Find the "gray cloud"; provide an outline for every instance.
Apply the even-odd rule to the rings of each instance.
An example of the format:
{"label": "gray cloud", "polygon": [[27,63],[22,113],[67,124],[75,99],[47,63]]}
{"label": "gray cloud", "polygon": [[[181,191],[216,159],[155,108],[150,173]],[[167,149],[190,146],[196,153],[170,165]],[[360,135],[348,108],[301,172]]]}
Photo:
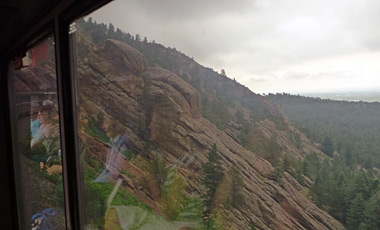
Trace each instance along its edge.
{"label": "gray cloud", "polygon": [[[111,22],[116,26],[127,32],[140,34],[167,46],[174,47],[195,59],[202,64],[218,70],[222,68],[226,69],[230,76],[235,77],[239,80],[255,78],[251,76],[260,76],[269,79],[274,79],[270,72],[279,71],[282,79],[302,79],[304,73],[310,78],[318,78],[316,72],[325,72],[325,76],[335,78],[348,76],[342,68],[335,70],[333,57],[340,58],[366,52],[376,52],[380,47],[380,2],[375,0],[306,0],[237,0],[233,1],[205,0],[182,1],[174,0],[121,0],[112,3],[93,15],[96,20],[106,22]],[[299,70],[295,67],[310,62],[318,63],[312,67],[319,69],[311,71]],[[320,61],[325,59],[331,60],[331,64]],[[348,65],[349,69],[355,63],[351,61]]]}
{"label": "gray cloud", "polygon": [[130,7],[142,14],[148,15],[153,18],[160,20],[165,20],[165,24],[169,20],[179,21],[190,20],[204,20],[226,12],[233,13],[240,13],[252,9],[254,1],[248,0],[221,1],[219,0],[191,0],[187,1],[171,0],[161,0],[157,1],[153,0],[133,0],[131,1],[124,1],[125,6],[126,8]]}

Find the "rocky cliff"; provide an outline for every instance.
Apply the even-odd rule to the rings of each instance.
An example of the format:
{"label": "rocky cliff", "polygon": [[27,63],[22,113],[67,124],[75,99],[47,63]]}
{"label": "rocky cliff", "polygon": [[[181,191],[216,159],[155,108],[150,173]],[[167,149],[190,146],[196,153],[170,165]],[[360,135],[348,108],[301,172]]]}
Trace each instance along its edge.
{"label": "rocky cliff", "polygon": [[[86,121],[91,115],[95,117],[99,113],[119,124],[119,129],[128,134],[130,138],[128,146],[138,156],[131,160],[119,158],[123,170],[135,176],[125,179],[124,189],[134,194],[143,202],[149,205],[158,213],[162,214],[158,185],[144,171],[138,158],[151,159],[161,154],[169,165],[178,165],[178,172],[184,179],[187,193],[201,194],[205,190],[201,182],[202,168],[207,161],[206,154],[215,143],[218,152],[222,157],[225,170],[234,166],[240,171],[244,182],[243,191],[245,202],[238,207],[224,207],[222,202],[218,204],[225,221],[225,229],[249,229],[252,222],[257,229],[281,229],[285,230],[306,229],[344,229],[342,225],[326,213],[317,208],[314,204],[300,193],[302,186],[287,172],[277,181],[271,178],[275,167],[263,157],[269,156],[266,143],[270,140],[279,147],[274,156],[282,161],[282,156],[288,155],[296,159],[301,159],[310,152],[317,151],[302,133],[290,125],[280,107],[265,98],[253,93],[236,82],[199,65],[192,60],[172,50],[167,55],[169,59],[175,56],[177,61],[170,68],[166,69],[159,65],[154,65],[139,51],[123,42],[111,39],[106,40],[101,46],[96,46],[81,30],[77,33],[78,55],[78,71],[82,127],[84,131],[88,125]],[[238,107],[242,115],[241,119],[232,119],[221,128],[206,118],[205,103],[221,103],[221,97]],[[83,132],[81,138],[87,144],[86,155],[105,163],[106,143],[97,137]],[[227,105],[225,112],[236,118],[237,109]],[[226,92],[224,96],[211,85],[218,86]],[[199,84],[190,84],[195,77],[199,79]],[[250,129],[242,133],[244,125],[249,125]],[[261,115],[252,116],[256,112]]]}

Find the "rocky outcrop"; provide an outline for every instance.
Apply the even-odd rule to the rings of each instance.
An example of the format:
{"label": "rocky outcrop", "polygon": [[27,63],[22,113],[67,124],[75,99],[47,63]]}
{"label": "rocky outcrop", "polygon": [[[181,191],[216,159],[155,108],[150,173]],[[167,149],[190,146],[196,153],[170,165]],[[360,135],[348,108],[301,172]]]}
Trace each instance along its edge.
{"label": "rocky outcrop", "polygon": [[[121,42],[113,40],[107,40],[103,48],[89,51],[88,56],[79,62],[81,106],[90,114],[96,114],[100,111],[120,124],[132,139],[134,144],[133,148],[139,155],[150,156],[161,153],[169,164],[179,164],[178,170],[185,180],[187,193],[201,194],[204,189],[201,185],[202,167],[207,161],[206,154],[215,143],[219,153],[223,159],[223,167],[228,168],[235,166],[241,172],[244,183],[243,193],[246,199],[243,205],[237,208],[224,208],[222,212],[228,221],[225,229],[250,229],[248,223],[254,223],[257,229],[278,229],[285,230],[308,229],[344,229],[342,225],[326,213],[319,209],[299,192],[300,186],[288,173],[279,183],[269,179],[274,169],[269,162],[241,146],[232,131],[222,131],[202,116],[199,92],[175,74],[161,68],[148,68],[142,55],[136,50]],[[146,119],[146,113],[141,106],[141,99],[144,95],[143,87],[146,83],[143,78],[148,76],[151,80],[151,91],[153,103],[155,97],[164,96],[169,100],[170,109],[174,111],[175,119],[170,117],[162,118],[155,106],[152,106],[150,119]],[[128,182],[127,189],[152,206],[159,214],[159,201],[155,199],[149,186],[135,181]],[[287,130],[294,129],[285,121],[284,131],[278,131],[275,124],[270,120],[258,122],[269,137],[275,133],[283,135],[281,146],[288,144]],[[90,138],[91,144],[88,150],[93,158],[105,161],[104,151],[99,151],[103,143]],[[157,148],[148,150],[144,147],[144,141],[139,132],[143,128],[149,127]],[[129,172],[143,178],[143,172],[131,162],[126,161],[122,163],[124,170],[134,170]],[[273,117],[285,117],[278,108],[263,99],[261,103],[274,112]],[[247,96],[249,101],[249,93],[244,95],[245,89],[240,92],[235,88],[235,96]],[[239,129],[240,126],[231,124],[232,129]],[[259,95],[255,95],[255,100],[261,100]],[[159,138],[160,135],[166,135],[166,138]]]}
{"label": "rocky outcrop", "polygon": [[135,49],[120,41],[112,39],[106,39],[103,49],[103,54],[107,57],[113,68],[122,68],[122,72],[129,72],[135,74],[141,73],[146,68],[147,64],[145,57],[141,53]]}
{"label": "rocky outcrop", "polygon": [[148,75],[152,79],[153,83],[162,94],[166,93],[171,96],[177,106],[176,109],[182,114],[187,114],[196,117],[200,117],[201,115],[200,97],[197,91],[190,85],[185,82],[174,74],[166,70],[157,67],[153,67],[148,69],[144,74]]}
{"label": "rocky outcrop", "polygon": [[[208,149],[211,149],[212,145],[216,144],[218,151],[223,157],[224,165],[226,168],[237,167],[240,171],[245,184],[244,191],[246,199],[246,205],[238,209],[242,216],[235,216],[233,212],[226,212],[226,214],[231,221],[229,229],[248,229],[247,223],[254,222],[259,229],[343,229],[343,226],[326,213],[318,209],[314,204],[299,193],[297,186],[294,186],[294,179],[287,175],[281,186],[274,182],[268,179],[274,168],[268,162],[242,147],[232,138],[226,133],[221,131],[210,122],[202,117],[182,116],[180,120],[176,125],[175,133],[173,143],[166,151],[168,159],[175,159],[184,154],[189,154],[196,159],[194,164],[204,164],[206,160],[205,156]],[[196,180],[196,182],[189,182],[189,186],[194,186],[191,190],[196,191],[200,189],[196,186],[199,182],[201,171],[195,167],[190,170],[183,170],[182,172],[187,181]],[[182,145],[182,149],[177,147]],[[188,165],[191,169],[192,164]]]}

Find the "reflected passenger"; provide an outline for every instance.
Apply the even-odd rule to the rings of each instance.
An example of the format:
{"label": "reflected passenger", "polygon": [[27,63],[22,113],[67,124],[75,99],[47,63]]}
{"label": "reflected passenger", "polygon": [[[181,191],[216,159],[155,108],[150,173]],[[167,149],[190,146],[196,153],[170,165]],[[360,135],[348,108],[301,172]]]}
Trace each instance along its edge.
{"label": "reflected passenger", "polygon": [[38,129],[35,131],[33,137],[32,135],[31,145],[32,149],[39,143],[43,140],[44,137],[51,137],[58,134],[57,131],[58,131],[56,125],[51,118],[51,113],[53,110],[53,106],[49,105],[45,105],[40,108],[37,116],[40,124]]}
{"label": "reflected passenger", "polygon": [[[34,139],[32,138],[36,135],[35,134],[39,128],[41,124],[40,125],[40,121],[38,117],[39,105],[37,102],[32,102],[31,105],[31,138]],[[32,146],[32,141],[31,144]]]}
{"label": "reflected passenger", "polygon": [[112,121],[108,118],[106,118],[102,126],[103,129],[106,133],[109,138],[108,148],[107,152],[106,161],[106,166],[102,173],[93,181],[96,182],[114,182],[118,179],[121,167],[121,163],[127,158],[123,154],[128,150],[128,146],[127,142],[128,142],[130,138],[127,134],[121,135],[122,131],[121,130],[116,123]]}
{"label": "reflected passenger", "polygon": [[[46,170],[49,175],[61,173],[62,172],[61,161],[61,156],[59,134],[59,129],[56,121],[52,117],[54,110],[55,112],[54,104],[49,100],[43,102],[43,106],[39,110],[38,114],[38,118],[40,122],[40,126],[34,134],[31,143],[31,147],[34,153],[32,156],[32,159],[40,162],[40,169],[46,168]],[[35,150],[38,145],[42,146]]]}

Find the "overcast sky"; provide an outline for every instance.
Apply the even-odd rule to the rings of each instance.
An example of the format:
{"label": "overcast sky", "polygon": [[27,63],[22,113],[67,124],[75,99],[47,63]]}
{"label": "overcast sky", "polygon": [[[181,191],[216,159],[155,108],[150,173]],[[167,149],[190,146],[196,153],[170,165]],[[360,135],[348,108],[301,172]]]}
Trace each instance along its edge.
{"label": "overcast sky", "polygon": [[99,22],[110,23],[131,34],[139,34],[166,46],[174,47],[191,57],[201,64],[219,71],[225,69],[227,76],[235,79],[257,93],[280,92],[301,93],[306,92],[380,89],[380,1],[374,0],[227,0],[118,0],[89,15]]}

